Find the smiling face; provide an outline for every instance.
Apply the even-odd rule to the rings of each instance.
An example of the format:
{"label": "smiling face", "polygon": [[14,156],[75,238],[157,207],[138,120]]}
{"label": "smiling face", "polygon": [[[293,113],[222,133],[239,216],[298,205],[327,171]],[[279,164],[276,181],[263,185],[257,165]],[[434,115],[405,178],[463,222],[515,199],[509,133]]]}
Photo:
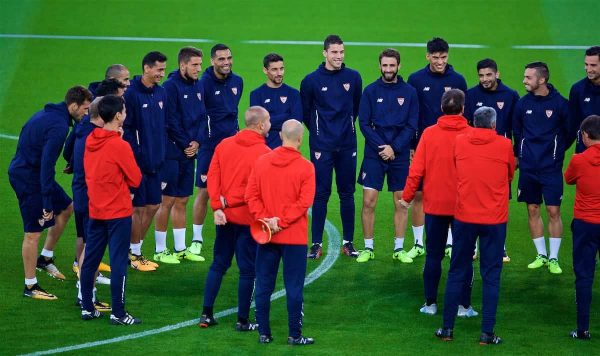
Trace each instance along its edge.
{"label": "smiling face", "polygon": [[275,62],[270,62],[267,68],[263,68],[263,71],[267,77],[267,85],[270,87],[280,87],[282,84],[285,70],[283,61],[279,61]]}
{"label": "smiling face", "polygon": [[323,55],[325,59],[325,65],[326,69],[331,70],[340,70],[344,61],[344,55],[345,57],[344,48],[344,44],[332,44],[325,50],[323,50]]}
{"label": "smiling face", "polygon": [[391,57],[382,57],[380,63],[380,69],[382,76],[382,81],[389,83],[397,81],[397,75],[399,68],[399,64],[395,58]]}
{"label": "smiling face", "polygon": [[128,70],[127,69],[121,70],[118,75],[113,78],[118,81],[120,83],[126,86],[127,87],[123,89],[126,90],[130,85],[130,74]]}
{"label": "smiling face", "polygon": [[211,58],[211,64],[213,65],[213,69],[218,78],[224,78],[228,76],[231,72],[233,63],[232,54],[229,48],[225,50],[216,50],[214,57]]}
{"label": "smiling face", "polygon": [[478,71],[478,75],[479,81],[482,87],[488,90],[492,90],[492,91],[497,89],[498,83],[499,73],[491,68],[483,68]]}
{"label": "smiling face", "polygon": [[434,73],[439,73],[441,74],[445,72],[448,62],[448,52],[435,52],[433,53],[427,53],[426,58],[429,63],[430,70]]}
{"label": "smiling face", "polygon": [[166,66],[166,62],[160,62],[156,61],[153,66],[148,65],[144,65],[144,77],[148,83],[157,84],[164,78],[165,74]]}
{"label": "smiling face", "polygon": [[191,57],[187,63],[180,63],[180,72],[183,77],[192,80],[197,80],[202,69],[202,57],[196,56]]}
{"label": "smiling face", "polygon": [[529,92],[536,92],[544,82],[543,78],[540,77],[537,72],[535,68],[526,68],[524,74],[523,85],[524,83],[525,89]]}
{"label": "smiling face", "polygon": [[585,56],[585,69],[587,78],[591,81],[596,85],[600,85],[600,56],[595,55],[591,56]]}

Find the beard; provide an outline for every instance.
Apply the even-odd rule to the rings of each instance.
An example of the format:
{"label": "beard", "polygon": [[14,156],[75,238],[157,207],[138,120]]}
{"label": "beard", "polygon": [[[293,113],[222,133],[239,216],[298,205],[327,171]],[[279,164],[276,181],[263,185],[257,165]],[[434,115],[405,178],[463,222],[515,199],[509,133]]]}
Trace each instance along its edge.
{"label": "beard", "polygon": [[382,71],[381,72],[382,77],[385,82],[392,82],[396,78],[398,71],[391,73],[386,73]]}

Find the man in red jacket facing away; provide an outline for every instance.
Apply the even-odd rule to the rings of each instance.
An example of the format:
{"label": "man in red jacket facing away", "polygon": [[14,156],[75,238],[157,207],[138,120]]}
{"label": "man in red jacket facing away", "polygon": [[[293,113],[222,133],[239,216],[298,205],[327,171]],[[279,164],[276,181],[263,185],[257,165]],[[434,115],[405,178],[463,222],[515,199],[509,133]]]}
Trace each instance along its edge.
{"label": "man in red jacket facing away", "polygon": [[[456,202],[456,176],[453,153],[455,138],[460,134],[468,133],[472,129],[462,115],[464,111],[464,93],[458,89],[450,89],[443,94],[441,104],[442,111],[444,115],[439,118],[436,124],[425,129],[418,144],[400,202],[406,209],[413,199],[421,181],[423,182],[423,208],[425,213],[426,251],[426,259],[423,274],[426,304],[419,310],[423,313],[432,315],[437,313],[437,302],[438,286],[442,271],[441,262],[445,254],[445,247],[448,234],[448,228],[452,225]],[[461,303],[460,316],[470,317],[478,315],[470,306],[470,285],[465,288],[464,299]]]}
{"label": "man in red jacket facing away", "polygon": [[298,120],[290,119],[283,123],[281,134],[283,145],[258,159],[248,181],[245,197],[251,213],[255,219],[263,219],[269,223],[273,235],[269,243],[258,246],[256,261],[256,314],[260,336],[259,343],[269,343],[273,341],[269,322],[270,298],[274,289],[280,261],[283,258],[283,277],[286,290],[288,314],[289,337],[287,342],[291,345],[305,345],[314,343],[314,339],[303,336],[301,332],[304,282],[307,264],[306,260],[308,233],[308,209],[313,203],[315,192],[315,170],[311,162],[303,158],[298,150],[302,143],[304,128]]}
{"label": "man in red jacket facing away", "polygon": [[484,106],[476,110],[473,117],[474,129],[456,138],[454,153],[456,168],[457,193],[453,227],[455,237],[446,287],[443,326],[435,335],[444,340],[451,340],[460,297],[465,285],[471,284],[473,275],[472,254],[478,237],[480,242],[480,269],[483,286],[482,320],[480,344],[497,344],[502,341],[494,332],[499,293],[508,215],[508,207],[510,183],[513,177],[516,163],[513,153],[511,140],[496,134],[496,111],[492,108]]}
{"label": "man in red jacket facing away", "polygon": [[204,328],[218,324],[213,315],[213,307],[221,285],[222,278],[231,265],[234,254],[240,272],[238,288],[238,321],[235,327],[237,331],[250,331],[256,329],[256,324],[249,321],[249,313],[254,288],[255,274],[256,244],[251,236],[249,226],[254,220],[248,209],[244,197],[249,175],[258,157],[270,151],[265,140],[271,127],[269,112],[259,106],[252,106],[245,113],[246,129],[240,131],[235,135],[225,139],[217,145],[208,170],[208,191],[211,207],[214,212],[214,222],[216,226],[216,235],[213,252],[214,259],[209,270],[204,291],[204,301],[202,314],[198,326]]}
{"label": "man in red jacket facing away", "polygon": [[582,122],[580,130],[583,142],[587,149],[582,153],[574,155],[564,175],[567,184],[576,185],[576,194],[574,208],[574,218],[571,225],[573,236],[573,266],[576,279],[577,329],[571,332],[572,338],[585,339],[590,339],[589,327],[590,309],[595,268],[595,257],[600,249],[600,191],[598,187],[598,177],[600,177],[600,115],[590,115]]}
{"label": "man in red jacket facing away", "polygon": [[111,276],[112,313],[110,317],[110,323],[118,325],[140,324],[141,320],[127,313],[124,308],[127,271],[129,263],[128,252],[131,233],[133,208],[129,188],[139,187],[142,177],[141,172],[137,165],[133,152],[129,144],[121,138],[122,126],[126,116],[125,102],[121,96],[107,95],[98,102],[98,112],[104,123],[104,128],[95,128],[86,140],[84,156],[84,168],[89,200],[89,220],[87,228],[85,255],[80,277],[82,300],[82,320],[89,320],[101,317],[99,311],[93,307],[92,295],[95,273],[104,254],[107,245],[109,245]]}

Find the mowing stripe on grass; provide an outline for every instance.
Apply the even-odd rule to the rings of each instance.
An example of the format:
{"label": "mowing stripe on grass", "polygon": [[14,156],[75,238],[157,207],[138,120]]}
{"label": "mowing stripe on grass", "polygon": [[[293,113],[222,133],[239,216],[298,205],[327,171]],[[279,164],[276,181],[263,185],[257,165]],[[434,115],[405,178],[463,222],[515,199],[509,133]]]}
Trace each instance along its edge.
{"label": "mowing stripe on grass", "polygon": [[584,50],[589,48],[592,46],[570,45],[514,45],[516,46],[511,46],[511,48],[516,49],[524,49],[545,50]]}
{"label": "mowing stripe on grass", "polygon": [[[141,332],[125,335],[113,338],[64,347],[49,350],[33,352],[25,355],[42,355],[59,353],[83,349],[131,340],[167,332],[194,325],[198,323],[199,318],[179,323]],[[322,263],[307,276],[304,283],[305,286],[315,281],[327,272],[333,265],[339,256],[341,245],[341,237],[339,231],[327,220],[325,226],[325,230],[328,237],[328,244],[326,256],[323,259]],[[216,318],[224,317],[233,314],[237,312],[237,306],[214,314]],[[284,288],[272,294],[271,300],[275,300],[282,297],[286,294]],[[252,307],[255,307],[253,302]]]}
{"label": "mowing stripe on grass", "polygon": [[8,139],[13,140],[17,140],[20,138],[17,136],[5,134],[0,133],[0,138]]}

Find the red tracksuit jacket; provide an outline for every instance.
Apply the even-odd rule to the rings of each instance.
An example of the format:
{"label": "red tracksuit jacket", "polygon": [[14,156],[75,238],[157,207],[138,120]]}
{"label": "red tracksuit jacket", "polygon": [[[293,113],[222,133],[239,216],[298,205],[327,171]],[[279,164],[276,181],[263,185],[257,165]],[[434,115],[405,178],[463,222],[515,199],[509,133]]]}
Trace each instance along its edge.
{"label": "red tracksuit jacket", "polygon": [[584,152],[574,155],[564,175],[566,183],[571,185],[576,183],[576,194],[574,208],[574,218],[582,220],[588,223],[600,224],[600,190],[598,186],[598,181],[600,177],[600,143],[587,148]]}
{"label": "red tracksuit jacket", "polygon": [[[253,219],[244,200],[244,196],[249,176],[257,158],[270,151],[265,142],[265,138],[257,132],[248,129],[244,129],[233,136],[225,139],[217,145],[208,170],[207,187],[210,199],[210,205],[213,210],[223,209],[228,222],[243,225],[251,225]],[[221,204],[220,196],[225,197],[226,207]]]}
{"label": "red tracksuit jacket", "polygon": [[250,211],[255,219],[280,217],[279,226],[283,229],[272,236],[271,243],[279,244],[306,245],[308,237],[308,223],[307,210],[312,205],[315,194],[315,172],[313,164],[302,157],[299,151],[290,147],[279,147],[258,159],[248,181],[245,197]]}
{"label": "red tracksuit jacket", "polygon": [[419,142],[409,170],[409,174],[401,198],[407,202],[412,201],[422,179],[423,183],[423,208],[425,213],[432,215],[440,215],[453,216],[456,203],[456,174],[454,160],[454,147],[456,136],[470,132],[471,128],[464,117],[460,115],[444,115],[439,118],[436,124],[425,129]]}
{"label": "red tracksuit jacket", "polygon": [[493,129],[473,128],[469,133],[457,136],[455,146],[455,155],[457,186],[457,198],[454,218],[463,222],[478,224],[495,224],[506,223],[508,219],[508,209],[510,182],[513,177],[516,163],[513,152],[511,140],[497,134]]}
{"label": "red tracksuit jacket", "polygon": [[89,204],[89,216],[94,219],[105,220],[127,217],[132,215],[133,210],[129,187],[139,187],[142,178],[141,171],[137,165],[130,145],[120,137],[118,132],[95,128],[86,140],[84,158],[85,181],[88,188]]}

